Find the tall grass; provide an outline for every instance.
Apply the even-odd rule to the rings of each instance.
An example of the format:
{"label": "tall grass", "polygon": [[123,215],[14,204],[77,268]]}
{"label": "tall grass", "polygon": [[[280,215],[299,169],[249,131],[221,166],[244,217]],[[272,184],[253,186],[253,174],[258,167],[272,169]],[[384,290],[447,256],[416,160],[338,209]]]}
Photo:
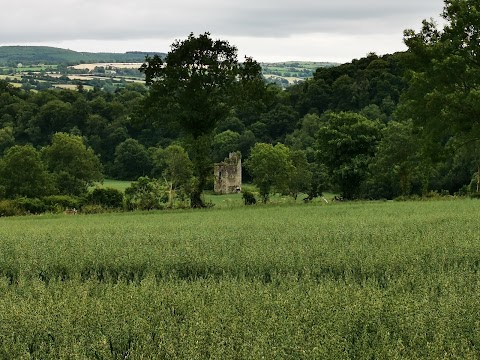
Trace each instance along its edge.
{"label": "tall grass", "polygon": [[87,216],[43,216],[0,219],[0,358],[223,358],[346,358],[478,358],[480,354],[480,234],[478,230],[479,202],[470,200],[457,201],[386,203],[356,203],[325,206],[309,205],[242,207],[218,210],[93,215]]}

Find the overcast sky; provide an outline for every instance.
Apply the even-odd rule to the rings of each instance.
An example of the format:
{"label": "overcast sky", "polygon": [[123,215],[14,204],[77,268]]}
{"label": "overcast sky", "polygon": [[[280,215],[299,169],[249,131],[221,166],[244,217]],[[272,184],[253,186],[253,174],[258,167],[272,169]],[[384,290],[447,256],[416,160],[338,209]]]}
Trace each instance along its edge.
{"label": "overcast sky", "polygon": [[227,40],[238,47],[240,57],[247,55],[258,61],[276,61],[299,60],[345,62],[365,56],[368,52],[375,52],[380,55],[405,50],[402,39],[404,29],[411,28],[418,30],[423,19],[433,18],[438,19],[443,7],[443,0],[298,0],[294,1],[276,0],[244,0],[240,1],[222,0],[173,0],[169,1],[153,0],[134,1],[130,0],[23,0],[20,5],[10,1],[2,10],[2,18],[0,22],[0,45],[50,45],[78,51],[105,52],[123,52],[132,50],[168,52],[173,40],[186,38],[191,31],[197,34],[209,31],[213,37]]}

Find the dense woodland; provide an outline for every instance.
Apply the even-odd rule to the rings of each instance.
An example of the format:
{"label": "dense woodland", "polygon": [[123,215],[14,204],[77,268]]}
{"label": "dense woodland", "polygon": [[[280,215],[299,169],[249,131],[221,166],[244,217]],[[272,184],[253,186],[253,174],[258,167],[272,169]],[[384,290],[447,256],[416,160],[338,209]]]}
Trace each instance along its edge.
{"label": "dense woodland", "polygon": [[[245,164],[244,181],[256,183],[263,201],[274,192],[296,196],[302,192],[312,199],[327,190],[337,192],[347,199],[388,199],[411,196],[425,196],[434,192],[453,195],[478,192],[480,150],[478,146],[480,69],[479,46],[473,38],[478,38],[478,22],[472,20],[471,1],[447,1],[443,16],[448,23],[442,31],[426,20],[420,32],[406,31],[404,36],[409,51],[382,56],[372,54],[335,67],[317,69],[313,78],[284,90],[273,84],[264,84],[248,90],[254,95],[229,103],[226,115],[211,124],[212,131],[206,131],[208,151],[202,154],[207,160],[206,168],[212,169],[212,163],[222,161],[231,151],[240,151]],[[182,175],[175,174],[173,163],[190,170],[189,158],[199,155],[191,143],[192,134],[180,126],[172,126],[172,110],[158,102],[152,107],[154,82],[146,85],[131,84],[112,93],[96,89],[25,91],[0,82],[0,152],[3,156],[0,165],[0,195],[5,198],[32,197],[58,194],[79,196],[86,192],[89,186],[103,176],[132,181],[142,177],[170,179],[168,183],[188,192],[188,182],[180,177],[195,176],[195,168]],[[71,165],[71,160],[82,155],[91,168],[90,173],[77,174],[87,165]],[[31,187],[18,184],[37,183],[43,175],[50,186],[40,186],[40,193],[32,193]],[[62,160],[51,152],[65,153],[62,146],[76,149],[69,159]],[[208,189],[212,183],[211,179],[201,187]],[[178,117],[186,115],[177,110]]]}

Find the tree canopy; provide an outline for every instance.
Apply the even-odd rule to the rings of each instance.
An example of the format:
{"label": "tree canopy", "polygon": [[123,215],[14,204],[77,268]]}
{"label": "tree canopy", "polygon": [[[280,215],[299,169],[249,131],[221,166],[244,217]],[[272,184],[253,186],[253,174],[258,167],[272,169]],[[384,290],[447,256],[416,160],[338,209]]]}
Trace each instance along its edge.
{"label": "tree canopy", "polygon": [[151,87],[149,102],[156,108],[161,107],[163,118],[176,127],[191,139],[190,143],[193,163],[197,180],[191,197],[192,207],[204,207],[201,195],[213,165],[210,155],[211,136],[217,124],[228,116],[232,107],[239,99],[239,95],[244,93],[243,89],[258,83],[261,67],[251,59],[246,59],[245,63],[239,63],[237,56],[237,48],[224,40],[213,40],[208,32],[197,36],[192,33],[184,41],[177,41],[172,44],[171,50],[164,59],[159,56],[147,58],[145,63],[141,68],[146,77],[146,84]]}
{"label": "tree canopy", "polygon": [[344,197],[349,199],[358,197],[361,183],[366,178],[369,164],[375,153],[376,145],[380,137],[380,123],[372,121],[358,114],[350,112],[342,112],[340,113],[326,113],[323,117],[324,123],[319,130],[317,136],[319,155],[321,162],[325,164],[329,170],[332,179],[337,186]]}
{"label": "tree canopy", "polygon": [[99,160],[92,150],[85,145],[81,137],[64,133],[57,133],[53,135],[51,145],[43,148],[42,155],[49,170],[53,173],[56,180],[56,185],[59,192],[63,194],[80,195],[86,193],[88,189],[94,182],[103,180],[102,168]]}
{"label": "tree canopy", "polygon": [[409,78],[410,85],[405,97],[407,101],[405,108],[407,116],[411,116],[417,125],[425,128],[427,133],[442,139],[453,135],[458,136],[464,136],[470,140],[480,139],[480,9],[476,0],[446,0],[442,16],[446,23],[443,30],[439,30],[436,24],[432,21],[424,21],[421,31],[417,33],[412,30],[405,30],[405,42],[409,49],[411,70]]}
{"label": "tree canopy", "polygon": [[53,178],[42,161],[40,153],[36,149],[29,145],[22,146],[16,145],[6,151],[5,155],[0,161],[0,197],[13,198],[21,196],[28,197],[35,197],[49,195],[55,192]]}

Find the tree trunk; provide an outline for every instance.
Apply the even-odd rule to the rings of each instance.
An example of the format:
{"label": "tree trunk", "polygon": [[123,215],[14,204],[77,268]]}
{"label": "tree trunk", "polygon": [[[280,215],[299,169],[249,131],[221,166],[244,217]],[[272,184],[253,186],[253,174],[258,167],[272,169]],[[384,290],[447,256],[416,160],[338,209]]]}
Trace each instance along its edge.
{"label": "tree trunk", "polygon": [[205,208],[206,206],[205,202],[203,201],[202,196],[203,191],[199,191],[198,189],[194,189],[190,195],[190,200],[192,209],[193,208]]}
{"label": "tree trunk", "polygon": [[169,191],[169,200],[170,208],[173,208],[174,190],[173,189],[173,182],[170,182]]}
{"label": "tree trunk", "polygon": [[478,163],[477,166],[477,183],[476,192],[478,193],[480,190],[480,163]]}
{"label": "tree trunk", "polygon": [[190,195],[191,207],[194,208],[205,208],[206,205],[202,197],[203,192],[207,184],[208,177],[213,174],[213,168],[210,154],[211,148],[211,135],[204,135],[193,140],[192,149],[192,162],[194,166],[196,180]]}

